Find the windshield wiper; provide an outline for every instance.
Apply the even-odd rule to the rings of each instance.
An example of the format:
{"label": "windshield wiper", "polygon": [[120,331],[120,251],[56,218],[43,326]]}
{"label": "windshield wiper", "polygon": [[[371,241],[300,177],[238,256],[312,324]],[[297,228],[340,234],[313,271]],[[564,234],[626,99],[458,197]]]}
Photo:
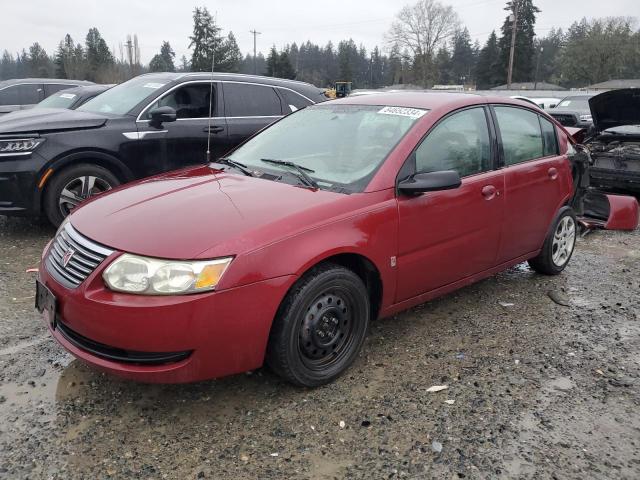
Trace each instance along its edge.
{"label": "windshield wiper", "polygon": [[210,163],[217,163],[229,166],[235,168],[240,171],[247,176],[254,177],[254,173],[243,164],[227,157],[223,157],[215,160]]}
{"label": "windshield wiper", "polygon": [[290,161],[262,158],[261,161],[268,163],[285,166],[293,168],[298,172],[298,176],[306,185],[315,189],[319,189],[320,188],[317,182],[306,173],[307,172],[313,173],[316,171],[309,168],[302,166]]}

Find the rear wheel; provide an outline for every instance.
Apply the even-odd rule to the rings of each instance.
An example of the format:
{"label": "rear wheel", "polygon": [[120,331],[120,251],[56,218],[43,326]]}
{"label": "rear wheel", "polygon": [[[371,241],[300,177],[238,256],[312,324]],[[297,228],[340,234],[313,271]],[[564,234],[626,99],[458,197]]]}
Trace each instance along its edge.
{"label": "rear wheel", "polygon": [[109,190],[121,184],[112,172],[98,165],[80,164],[63,170],[52,178],[45,192],[44,201],[44,209],[48,219],[54,226],[58,226],[71,211],[84,201],[91,197]]}
{"label": "rear wheel", "polygon": [[531,268],[540,273],[550,275],[556,275],[562,272],[566,267],[574,251],[577,233],[577,223],[575,215],[570,207],[565,207],[559,214],[554,223],[553,229],[548,234],[541,251],[538,256],[528,261]]}
{"label": "rear wheel", "polygon": [[297,385],[313,387],[329,383],[345,371],[357,357],[366,335],[369,320],[370,308],[367,290],[363,282],[354,272],[335,264],[325,264],[310,270],[290,291],[280,307],[271,332],[267,352],[267,363],[280,376]]}

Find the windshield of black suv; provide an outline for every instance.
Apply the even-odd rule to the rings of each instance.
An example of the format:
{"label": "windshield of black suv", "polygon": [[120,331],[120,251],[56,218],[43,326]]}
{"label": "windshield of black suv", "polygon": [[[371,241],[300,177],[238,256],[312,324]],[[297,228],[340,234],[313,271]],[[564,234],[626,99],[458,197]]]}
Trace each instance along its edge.
{"label": "windshield of black suv", "polygon": [[150,77],[145,76],[141,76],[115,86],[89,101],[77,109],[79,111],[84,111],[96,113],[104,113],[118,115],[124,115],[128,113],[137,105],[146,99],[154,96],[157,90],[165,86],[170,80]]}
{"label": "windshield of black suv", "polygon": [[362,105],[325,104],[309,107],[286,117],[247,142],[228,157],[259,172],[266,169],[296,174],[295,170],[290,167],[275,164],[272,160],[293,162],[300,166],[322,188],[353,192],[362,190],[392,150],[420,117],[428,112],[423,109]]}
{"label": "windshield of black suv", "polygon": [[36,108],[69,108],[77,99],[79,94],[68,92],[64,90],[52,95],[46,98],[33,107]]}
{"label": "windshield of black suv", "polygon": [[588,110],[589,110],[589,96],[570,96],[564,98],[557,106],[556,108],[561,109]]}

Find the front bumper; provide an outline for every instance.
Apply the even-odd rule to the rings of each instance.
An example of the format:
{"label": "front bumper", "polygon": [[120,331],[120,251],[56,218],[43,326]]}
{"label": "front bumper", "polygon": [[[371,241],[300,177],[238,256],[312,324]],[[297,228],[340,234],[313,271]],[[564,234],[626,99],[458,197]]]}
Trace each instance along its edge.
{"label": "front bumper", "polygon": [[40,211],[40,192],[37,186],[39,179],[39,174],[46,161],[35,152],[29,155],[19,156],[0,156],[0,215],[38,215]]}
{"label": "front bumper", "polygon": [[291,275],[226,290],[192,295],[162,297],[130,295],[110,291],[104,285],[100,274],[117,255],[109,258],[78,287],[73,289],[66,288],[53,279],[43,264],[38,277],[56,297],[58,306],[55,323],[45,311],[43,316],[54,338],[75,357],[106,372],[138,381],[154,383],[185,383],[220,377],[258,368],[263,364],[270,327],[280,302],[294,279]]}

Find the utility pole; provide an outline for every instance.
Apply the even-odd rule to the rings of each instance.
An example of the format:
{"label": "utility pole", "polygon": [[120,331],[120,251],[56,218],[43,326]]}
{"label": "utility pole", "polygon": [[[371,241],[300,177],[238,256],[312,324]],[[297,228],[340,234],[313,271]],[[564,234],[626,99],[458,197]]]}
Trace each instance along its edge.
{"label": "utility pole", "polygon": [[517,26],[519,4],[519,0],[513,0],[514,6],[514,14],[509,17],[512,19],[512,30],[511,45],[509,61],[508,75],[507,82],[507,86],[509,90],[511,89],[513,68],[514,60],[515,47]]}
{"label": "utility pole", "polygon": [[254,71],[254,75],[257,75],[257,52],[256,45],[257,35],[261,34],[261,32],[259,32],[254,29],[255,30],[250,30],[250,33],[252,33],[254,38],[254,47],[253,51],[254,55],[253,54]]}
{"label": "utility pole", "polygon": [[539,51],[537,57],[535,73],[535,77],[534,82],[535,80],[534,86],[534,90],[537,90],[538,77],[540,61],[541,56],[544,49],[541,45]]}
{"label": "utility pole", "polygon": [[130,66],[131,75],[133,76],[133,46],[132,41],[130,35],[128,35],[126,45],[125,43],[127,50],[128,54],[128,58]]}

